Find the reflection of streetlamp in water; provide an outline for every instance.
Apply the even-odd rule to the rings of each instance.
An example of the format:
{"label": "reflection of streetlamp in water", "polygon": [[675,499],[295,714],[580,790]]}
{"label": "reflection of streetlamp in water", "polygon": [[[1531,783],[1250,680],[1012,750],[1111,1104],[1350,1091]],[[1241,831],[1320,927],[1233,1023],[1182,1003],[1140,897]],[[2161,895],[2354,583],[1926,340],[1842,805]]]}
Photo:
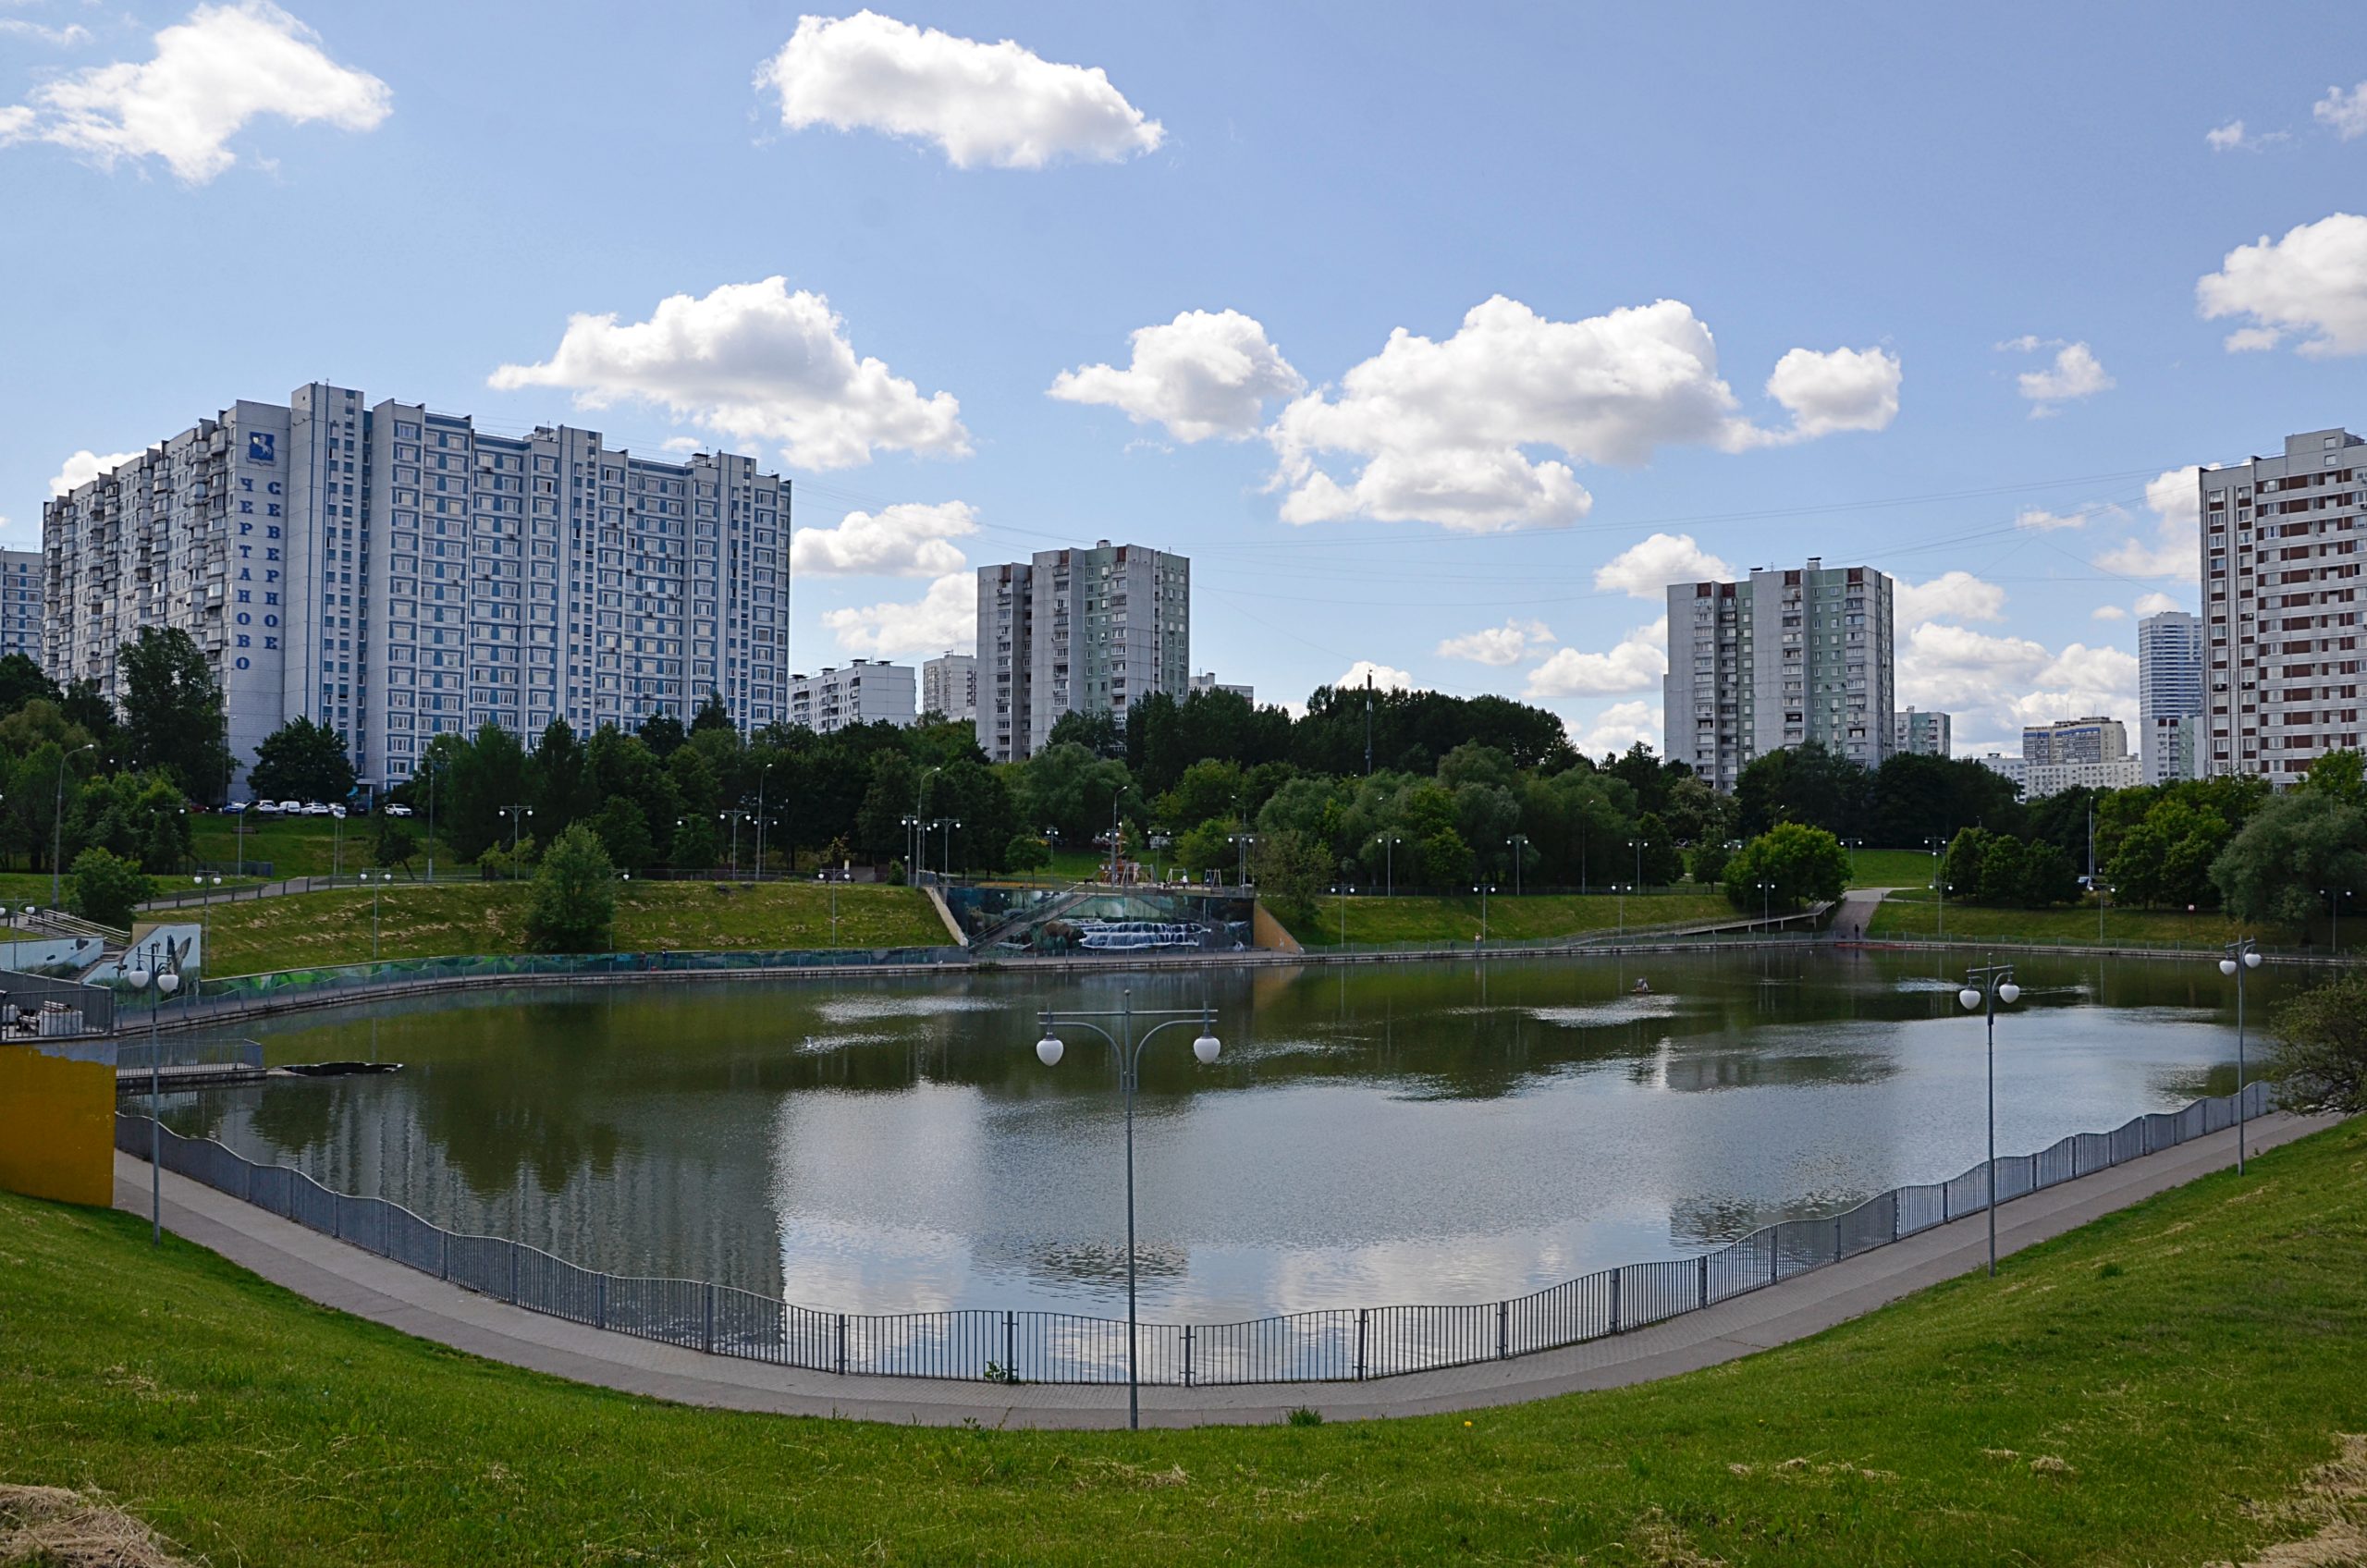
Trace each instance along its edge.
{"label": "reflection of streetlamp in water", "polygon": [[[1206,1005],[1196,1010],[1169,1010],[1138,1013],[1132,1008],[1130,988],[1122,991],[1122,1007],[1114,1011],[1078,1012],[1046,1010],[1040,1014],[1042,1033],[1035,1050],[1046,1067],[1057,1066],[1064,1055],[1064,1044],[1055,1031],[1061,1026],[1085,1027],[1099,1035],[1110,1045],[1118,1064],[1124,1106],[1127,1227],[1127,1362],[1130,1429],[1139,1429],[1139,1394],[1136,1232],[1134,1128],[1140,1054],[1151,1037],[1163,1029],[1196,1021],[1201,1031],[1193,1042],[1193,1053],[1203,1065],[1215,1063],[1222,1047],[1213,1032],[1212,1010]],[[1137,1018],[1159,1018],[1137,1040],[1133,1031]],[[1096,1020],[1117,1019],[1119,1023],[1115,1035]],[[1015,1368],[1006,1367],[1005,1374],[1015,1377]]]}

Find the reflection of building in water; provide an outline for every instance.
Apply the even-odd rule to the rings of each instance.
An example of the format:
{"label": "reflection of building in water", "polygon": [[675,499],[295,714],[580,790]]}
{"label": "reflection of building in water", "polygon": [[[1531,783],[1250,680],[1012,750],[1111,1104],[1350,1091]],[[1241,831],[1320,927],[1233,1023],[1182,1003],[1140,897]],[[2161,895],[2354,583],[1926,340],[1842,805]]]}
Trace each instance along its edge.
{"label": "reflection of building in water", "polygon": [[[426,1091],[434,1073],[397,1088],[314,1083],[277,1084],[210,1096],[210,1133],[249,1158],[291,1165],[335,1191],[391,1199],[447,1229],[519,1239],[571,1262],[614,1273],[700,1279],[773,1294],[781,1291],[779,1226],[769,1181],[750,1192],[750,1147],[770,1149],[769,1096],[742,1093],[604,1097],[597,1121],[539,1116],[520,1101],[487,1106],[482,1076],[469,1073],[453,1088],[492,1114],[477,1121]],[[472,1140],[498,1136],[506,1155]]]}

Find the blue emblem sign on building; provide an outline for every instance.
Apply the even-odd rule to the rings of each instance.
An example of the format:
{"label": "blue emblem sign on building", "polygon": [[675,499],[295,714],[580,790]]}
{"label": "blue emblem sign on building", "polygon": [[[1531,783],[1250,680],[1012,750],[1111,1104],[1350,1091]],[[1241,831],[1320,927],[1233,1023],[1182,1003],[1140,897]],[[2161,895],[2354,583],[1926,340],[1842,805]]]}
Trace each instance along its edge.
{"label": "blue emblem sign on building", "polygon": [[273,464],[276,460],[276,435],[271,432],[250,432],[247,455],[250,461]]}

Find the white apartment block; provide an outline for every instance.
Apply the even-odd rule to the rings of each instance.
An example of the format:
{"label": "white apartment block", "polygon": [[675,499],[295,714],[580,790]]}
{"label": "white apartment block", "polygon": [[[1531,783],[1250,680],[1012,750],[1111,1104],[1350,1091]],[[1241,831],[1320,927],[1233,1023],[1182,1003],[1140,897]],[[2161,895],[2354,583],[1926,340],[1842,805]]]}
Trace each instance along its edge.
{"label": "white apartment block", "polygon": [[1191,677],[1189,688],[1192,692],[1224,692],[1240,697],[1245,702],[1255,707],[1255,690],[1253,685],[1226,683],[1220,681],[1214,672],[1204,672]]}
{"label": "white apartment block", "polygon": [[975,655],[949,653],[925,661],[921,669],[920,707],[923,713],[935,713],[951,721],[974,721],[978,716],[978,668]]}
{"label": "white apartment block", "polygon": [[37,551],[0,550],[0,658],[12,654],[23,655],[38,665],[45,665],[43,595],[45,578],[43,554]]}
{"label": "white apartment block", "polygon": [[2205,663],[2201,619],[2194,614],[2171,609],[2143,618],[2138,623],[2140,675],[2139,745],[2144,783],[2158,784],[2194,777],[2195,742],[2204,707]]}
{"label": "white apartment block", "polygon": [[914,671],[911,668],[857,658],[847,668],[826,667],[816,675],[794,674],[790,677],[788,722],[824,735],[851,726],[882,722],[910,727],[916,719]]}
{"label": "white apartment block", "polygon": [[1733,790],[1741,770],[1759,756],[1813,740],[1866,768],[1877,767],[1894,750],[1893,582],[1885,574],[1867,567],[1825,568],[1813,557],[1803,569],[1752,569],[1746,582],[1678,582],[1667,588],[1670,668],[1664,681],[1665,753],[1722,791]]}
{"label": "white apartment block", "polygon": [[2028,768],[2024,758],[1989,752],[1974,759],[1980,766],[1998,774],[2012,782],[2018,792],[2026,787],[2028,779]]}
{"label": "white apartment block", "polygon": [[2023,799],[2035,801],[2073,788],[2109,790],[2131,788],[2142,783],[2140,757],[2126,753],[2111,759],[2044,763],[2032,763],[2026,760],[2022,781]]}
{"label": "white apartment block", "polygon": [[44,507],[48,668],[61,682],[89,676],[116,700],[116,649],[143,625],[183,629],[205,654],[226,692],[231,744],[242,768],[269,732],[300,714],[333,727],[348,741],[363,780],[388,785],[409,778],[430,737],[495,722],[532,739],[555,717],[583,733],[609,721],[630,729],[657,711],[687,717],[712,690],[743,729],[785,718],[790,485],[742,456],[714,453],[659,462],[605,446],[598,433],[561,426],[514,437],[477,429],[472,420],[318,383],[296,389],[287,406],[241,400]]}
{"label": "white apartment block", "polygon": [[978,571],[976,655],[982,664],[978,739],[992,761],[1018,761],[1043,746],[1061,715],[1111,713],[1122,726],[1132,704],[1157,691],[1182,701],[1189,692],[1190,562],[1179,555],[1102,540],[1091,548],[1036,552],[1029,562],[982,567]]}
{"label": "white apartment block", "polygon": [[2026,764],[2033,769],[2042,766],[2118,761],[2130,755],[2125,726],[2118,720],[2097,717],[2058,721],[2046,725],[2024,727],[2021,752]]}
{"label": "white apartment block", "polygon": [[1945,759],[1952,755],[1952,716],[1944,712],[1923,710],[1907,707],[1895,715],[1892,754],[1929,755]]}
{"label": "white apartment block", "polygon": [[2367,441],[2338,427],[2289,435],[2281,455],[2200,472],[2201,578],[2208,688],[2203,755],[2197,759],[2206,773],[2258,775],[2281,787],[2294,782],[2317,757],[2331,750],[2361,747],[2359,659],[2362,479],[2367,479]]}

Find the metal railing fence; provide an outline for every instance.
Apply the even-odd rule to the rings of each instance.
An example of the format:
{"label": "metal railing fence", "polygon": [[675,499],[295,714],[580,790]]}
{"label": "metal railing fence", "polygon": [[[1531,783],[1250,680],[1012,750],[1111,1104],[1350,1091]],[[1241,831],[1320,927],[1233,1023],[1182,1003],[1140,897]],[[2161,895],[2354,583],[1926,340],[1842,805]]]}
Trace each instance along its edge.
{"label": "metal railing fence", "polygon": [[[166,1168],[313,1229],[480,1293],[570,1321],[706,1352],[836,1374],[1061,1383],[1123,1383],[1127,1327],[1124,1321],[1051,1311],[970,1309],[878,1315],[824,1311],[714,1282],[607,1275],[505,1238],[453,1233],[387,1200],[337,1194],[289,1167],[255,1164],[215,1141],[189,1139],[165,1130],[161,1143]],[[1610,1268],[1510,1300],[1469,1305],[1322,1309],[1225,1324],[1141,1324],[1142,1381],[1182,1386],[1370,1379],[1527,1355],[1643,1328],[1786,1280],[1984,1209],[1992,1172],[1978,1165],[1950,1181],[1894,1188],[1837,1215],[1778,1221],[1699,1256]],[[2000,1203],[2235,1125],[2236,1097],[2200,1098],[2177,1112],[2144,1114],[2109,1133],[2071,1134],[2036,1154],[1999,1158],[1993,1176]],[[117,1113],[117,1146],[144,1159],[151,1141],[147,1116]],[[2247,1115],[2264,1115],[2272,1106],[2267,1084],[2246,1086]]]}

